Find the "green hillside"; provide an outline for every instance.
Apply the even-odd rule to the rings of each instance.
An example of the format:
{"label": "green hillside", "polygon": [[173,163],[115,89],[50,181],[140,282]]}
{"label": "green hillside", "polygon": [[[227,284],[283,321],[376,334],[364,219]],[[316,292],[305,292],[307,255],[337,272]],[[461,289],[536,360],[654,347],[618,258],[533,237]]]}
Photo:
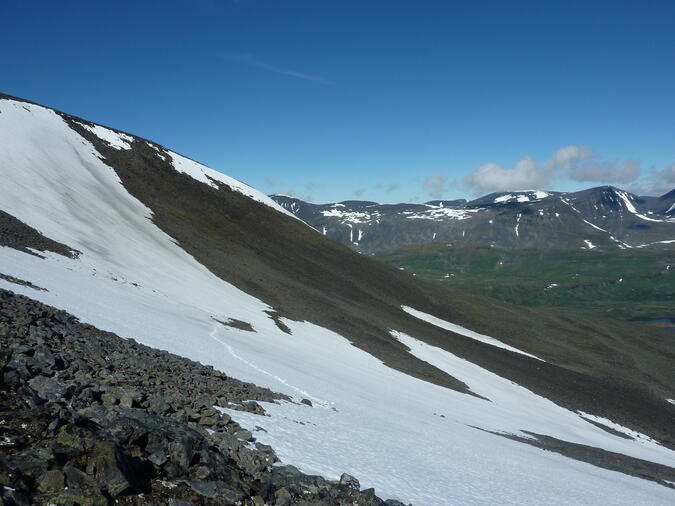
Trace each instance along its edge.
{"label": "green hillside", "polygon": [[[480,294],[527,306],[550,306],[596,310],[617,318],[650,320],[675,318],[675,251],[665,246],[647,249],[630,249],[614,251],[570,250],[507,250],[478,245],[449,246],[443,242],[403,247],[376,253],[375,258],[424,278],[433,279]],[[651,323],[675,328],[672,321]]]}

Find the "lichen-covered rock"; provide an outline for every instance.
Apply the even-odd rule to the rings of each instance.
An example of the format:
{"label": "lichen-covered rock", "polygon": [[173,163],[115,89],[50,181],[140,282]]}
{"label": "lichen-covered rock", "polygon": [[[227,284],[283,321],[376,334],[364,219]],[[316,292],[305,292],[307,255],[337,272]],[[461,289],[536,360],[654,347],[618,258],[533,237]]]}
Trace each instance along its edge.
{"label": "lichen-covered rock", "polygon": [[57,469],[53,469],[46,472],[41,478],[37,486],[38,490],[42,492],[55,492],[63,490],[65,486],[65,477],[63,471]]}
{"label": "lichen-covered rock", "polygon": [[68,389],[66,385],[56,379],[44,376],[37,376],[28,380],[28,385],[36,392],[39,397],[46,400],[57,401],[55,400],[65,399]]}
{"label": "lichen-covered rock", "polygon": [[340,485],[345,486],[351,489],[356,490],[360,490],[360,482],[355,478],[347,473],[343,473],[340,478],[339,483]]}

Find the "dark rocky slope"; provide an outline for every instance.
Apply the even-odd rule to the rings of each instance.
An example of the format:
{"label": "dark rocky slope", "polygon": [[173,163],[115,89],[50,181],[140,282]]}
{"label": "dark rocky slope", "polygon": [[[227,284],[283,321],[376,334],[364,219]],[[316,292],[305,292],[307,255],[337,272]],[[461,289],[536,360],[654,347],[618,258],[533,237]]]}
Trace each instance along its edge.
{"label": "dark rocky slope", "polygon": [[372,490],[359,491],[358,480],[344,474],[339,483],[303,474],[291,466],[280,466],[272,448],[255,442],[255,437],[214,405],[264,414],[256,400],[272,401],[285,398],[269,390],[233,379],[210,367],[124,339],[81,323],[70,314],[0,289],[0,505],[55,504],[136,504],[347,505],[397,505],[397,501],[381,501]]}
{"label": "dark rocky slope", "polygon": [[77,256],[78,252],[65,245],[46,237],[36,230],[22,222],[13,216],[5,212],[0,209],[0,246],[7,246],[30,254],[40,256],[34,250],[44,252],[48,251],[72,258]]}

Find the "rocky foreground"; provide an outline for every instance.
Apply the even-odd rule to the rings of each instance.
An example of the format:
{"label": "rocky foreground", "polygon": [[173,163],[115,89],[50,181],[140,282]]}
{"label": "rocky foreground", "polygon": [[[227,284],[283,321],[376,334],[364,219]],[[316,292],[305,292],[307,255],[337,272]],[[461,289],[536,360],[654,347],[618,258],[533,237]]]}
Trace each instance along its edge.
{"label": "rocky foreground", "polygon": [[0,506],[39,504],[142,504],[341,505],[402,505],[396,501],[378,499],[372,489],[361,491],[358,480],[345,474],[338,483],[302,473],[294,467],[280,465],[272,448],[256,442],[253,435],[215,407],[224,407],[264,414],[264,409],[255,401],[291,401],[282,395],[226,376],[213,368],[117,336],[82,323],[69,314],[5,290],[0,291]]}

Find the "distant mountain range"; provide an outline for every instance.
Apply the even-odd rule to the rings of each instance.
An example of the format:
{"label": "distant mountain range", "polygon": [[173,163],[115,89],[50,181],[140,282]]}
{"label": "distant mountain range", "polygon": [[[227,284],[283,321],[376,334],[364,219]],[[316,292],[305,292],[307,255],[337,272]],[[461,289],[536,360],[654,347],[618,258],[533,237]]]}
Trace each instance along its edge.
{"label": "distant mountain range", "polygon": [[312,204],[291,196],[271,195],[277,203],[322,233],[362,253],[372,253],[407,245],[433,243],[468,244],[481,244],[499,248],[572,249],[605,250],[643,248],[675,243],[675,190],[660,197],[638,196],[610,185],[574,192],[525,191],[493,193],[471,201],[461,200],[436,200],[421,204],[380,204],[368,201],[346,201],[324,204]]}

